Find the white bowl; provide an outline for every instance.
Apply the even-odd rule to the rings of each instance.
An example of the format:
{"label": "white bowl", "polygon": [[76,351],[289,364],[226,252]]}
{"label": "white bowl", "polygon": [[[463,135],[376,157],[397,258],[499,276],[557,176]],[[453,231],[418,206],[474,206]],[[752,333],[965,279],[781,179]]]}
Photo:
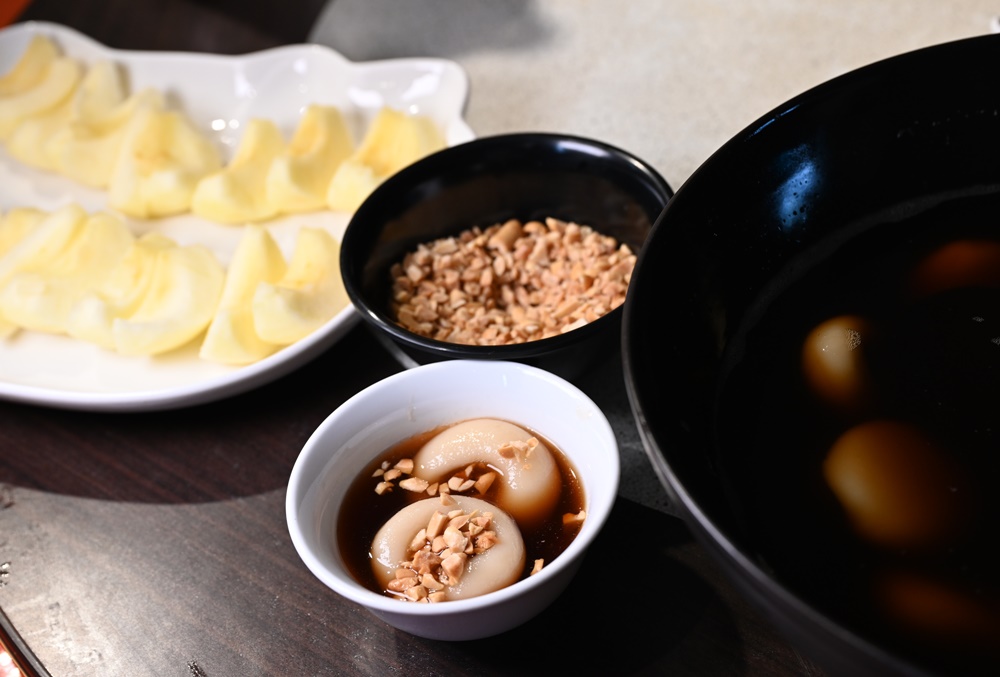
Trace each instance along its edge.
{"label": "white bowl", "polygon": [[[293,545],[311,572],[338,594],[367,608],[376,616],[400,630],[430,639],[467,640],[492,636],[524,623],[548,606],[572,580],[586,550],[608,518],[617,493],[620,474],[618,446],[608,420],[594,402],[571,383],[540,369],[514,362],[459,360],[420,366],[389,377],[361,391],[334,411],[307,441],[292,470],[286,495],[286,517]],[[356,581],[347,569],[337,544],[337,517],[343,497],[351,483],[373,459],[398,442],[439,426],[477,417],[501,418],[533,429],[559,448],[577,470],[584,489],[587,516],[581,530],[564,552],[548,564],[539,573],[506,588],[474,598],[431,604],[408,603],[373,592]]]}

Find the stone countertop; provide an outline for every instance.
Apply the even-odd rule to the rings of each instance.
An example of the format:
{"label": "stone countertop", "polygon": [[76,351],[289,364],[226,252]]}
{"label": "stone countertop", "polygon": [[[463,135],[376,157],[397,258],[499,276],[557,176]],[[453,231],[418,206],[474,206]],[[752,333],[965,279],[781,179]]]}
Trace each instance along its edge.
{"label": "stone countertop", "polygon": [[598,138],[632,152],[656,167],[676,190],[714,150],[762,115],[805,89],[868,63],[925,46],[992,32],[1000,6],[985,0],[955,0],[946,3],[929,0],[813,0],[694,0],[613,2],[609,0],[497,0],[489,2],[454,2],[450,0],[333,0],[320,15],[310,39],[332,47],[354,61],[426,55],[451,59],[465,67],[471,83],[466,119],[478,135],[523,131],[557,131]]}

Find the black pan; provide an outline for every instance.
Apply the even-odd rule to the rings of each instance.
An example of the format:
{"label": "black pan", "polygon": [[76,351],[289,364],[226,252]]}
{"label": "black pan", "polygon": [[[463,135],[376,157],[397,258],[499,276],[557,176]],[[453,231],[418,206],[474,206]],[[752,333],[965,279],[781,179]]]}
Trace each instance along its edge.
{"label": "black pan", "polygon": [[[811,595],[761,554],[761,536],[807,547],[818,542],[807,520],[788,520],[772,526],[753,522],[754,513],[741,503],[753,472],[741,458],[739,422],[718,417],[721,385],[740,361],[748,330],[773,299],[848,241],[878,224],[907,222],[943,202],[995,198],[1000,192],[1000,36],[987,36],[927,48],[870,65],[811,89],[757,120],[710,157],[675,194],[659,218],[640,257],[624,312],[623,354],[629,398],[647,452],[677,511],[740,587],[797,645],[836,674],[910,674],[981,668],[979,662],[962,663],[963,657],[927,657],[918,641],[888,641],[869,626]],[[799,574],[838,585],[836,565]],[[758,411],[767,403],[751,402],[746,411]],[[771,412],[771,423],[781,424],[781,415]],[[796,514],[799,506],[788,504],[787,513]],[[1000,671],[997,664],[988,664],[984,671]]]}

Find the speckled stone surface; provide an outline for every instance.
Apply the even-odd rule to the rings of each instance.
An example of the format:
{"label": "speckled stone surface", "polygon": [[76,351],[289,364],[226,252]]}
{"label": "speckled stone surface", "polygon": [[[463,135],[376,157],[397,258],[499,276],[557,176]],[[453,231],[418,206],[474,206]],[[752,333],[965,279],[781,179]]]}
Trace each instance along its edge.
{"label": "speckled stone surface", "polygon": [[[315,24],[311,40],[330,46],[354,61],[419,55],[449,58],[464,66],[472,85],[465,117],[478,136],[518,131],[560,131],[600,139],[628,150],[655,166],[676,190],[719,147],[759,117],[800,92],[853,69],[906,51],[993,31],[1000,5],[985,0],[333,0]],[[657,509],[670,509],[631,423],[623,385],[619,390],[596,387],[591,393],[615,424],[622,450],[622,495]]]}
{"label": "speckled stone surface", "polygon": [[436,56],[455,60],[465,68],[472,84],[466,119],[478,135],[517,131],[558,131],[596,137],[629,150],[654,165],[676,189],[715,149],[758,117],[803,90],[865,64],[920,47],[989,32],[1000,5],[982,0],[879,0],[672,0],[613,1],[609,0],[495,0],[487,3],[445,0],[334,0],[318,20],[311,37],[355,60],[410,56]]}

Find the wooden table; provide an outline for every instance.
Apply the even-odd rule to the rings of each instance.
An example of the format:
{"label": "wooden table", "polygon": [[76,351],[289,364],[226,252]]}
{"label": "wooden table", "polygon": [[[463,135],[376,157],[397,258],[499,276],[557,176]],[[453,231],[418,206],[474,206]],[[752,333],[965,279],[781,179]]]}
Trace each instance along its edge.
{"label": "wooden table", "polygon": [[[400,633],[328,590],[301,563],[285,531],[285,485],[298,451],[318,424],[347,397],[401,368],[360,325],[315,362],[263,388],[220,402],[176,411],[136,414],[84,413],[0,402],[0,600],[15,649],[25,650],[26,672],[67,676],[379,675],[408,670],[416,674],[716,674],[819,675],[820,671],[795,651],[731,588],[679,519],[623,496],[573,584],[556,603],[527,625],[494,639],[461,643],[427,641]],[[305,39],[322,2],[257,3],[135,0],[35,0],[19,18],[63,22],[114,48],[185,50],[240,53]],[[605,410],[617,432],[634,440],[634,425],[623,389],[620,358],[613,354],[580,384]],[[595,583],[629,575],[611,590]]]}

